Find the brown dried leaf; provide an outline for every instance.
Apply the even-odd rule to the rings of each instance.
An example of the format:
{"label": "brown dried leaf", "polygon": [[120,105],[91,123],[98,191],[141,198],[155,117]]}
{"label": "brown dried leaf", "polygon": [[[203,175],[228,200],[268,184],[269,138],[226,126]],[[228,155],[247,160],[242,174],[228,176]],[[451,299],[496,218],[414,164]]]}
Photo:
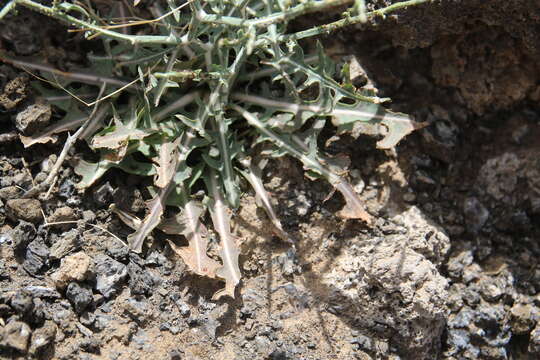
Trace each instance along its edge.
{"label": "brown dried leaf", "polygon": [[175,171],[176,171],[177,151],[180,140],[180,137],[173,142],[167,142],[162,144],[159,151],[159,157],[157,163],[157,175],[154,181],[155,185],[161,188],[163,188],[174,175]]}
{"label": "brown dried leaf", "polygon": [[373,221],[372,216],[365,210],[364,205],[357,194],[352,187],[348,182],[342,179],[340,183],[334,185],[337,190],[342,194],[346,202],[345,206],[338,212],[338,216],[345,219],[358,219],[364,221],[366,224],[371,225]]}
{"label": "brown dried leaf", "polygon": [[203,211],[202,207],[193,201],[189,201],[186,205],[183,211],[176,216],[177,222],[185,227],[182,233],[188,240],[189,246],[180,247],[170,241],[171,248],[179,255],[192,271],[199,275],[215,278],[217,270],[221,265],[216,261],[207,256],[207,230],[200,221],[200,216]]}
{"label": "brown dried leaf", "polygon": [[213,198],[210,202],[210,207],[213,224],[215,229],[220,237],[221,245],[220,255],[224,265],[217,270],[216,275],[221,278],[225,279],[225,288],[216,292],[211,299],[216,300],[227,295],[234,298],[235,289],[241,278],[241,275],[238,263],[239,250],[236,244],[236,240],[230,231],[230,214],[224,202],[221,190],[218,186],[215,171],[209,177],[210,190]]}
{"label": "brown dried leaf", "polygon": [[38,143],[56,142],[57,138],[54,134],[74,129],[80,126],[85,122],[89,115],[85,115],[79,112],[77,116],[73,116],[67,115],[64,119],[49,126],[40,132],[31,136],[27,136],[19,135],[20,139],[24,146],[26,148]]}

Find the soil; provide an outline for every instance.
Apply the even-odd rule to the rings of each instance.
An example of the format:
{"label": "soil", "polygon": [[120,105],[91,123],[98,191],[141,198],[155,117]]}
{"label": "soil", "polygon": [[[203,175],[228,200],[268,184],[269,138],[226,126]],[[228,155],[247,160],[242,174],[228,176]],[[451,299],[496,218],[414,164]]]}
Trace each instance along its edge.
{"label": "soil", "polygon": [[[250,193],[244,195],[240,209],[234,218],[234,230],[240,240],[243,280],[234,299],[211,300],[212,295],[222,284],[190,274],[159,232],[153,235],[141,256],[129,252],[120,240],[131,232],[107,207],[113,201],[132,213],[144,210],[144,197],[136,186],[142,181],[113,171],[84,194],[76,189],[77,175],[66,165],[50,198],[22,199],[23,190],[45,178],[60,149],[58,144],[37,144],[25,151],[18,136],[46,125],[55,112],[34,98],[27,74],[3,64],[0,70],[0,231],[0,358],[5,359],[522,359],[540,359],[540,269],[537,265],[540,254],[540,107],[539,36],[540,8],[531,1],[459,1],[445,0],[409,9],[373,23],[368,31],[345,31],[323,41],[334,55],[354,56],[360,67],[357,81],[373,83],[382,96],[392,97],[392,108],[431,124],[403,140],[394,151],[375,151],[375,138],[342,139],[329,150],[351,154],[353,183],[377,221],[371,230],[357,222],[340,220],[334,215],[341,201],[336,194],[325,202],[331,190],[326,184],[307,180],[299,164],[287,158],[274,162],[265,172],[266,185],[287,231],[297,240],[296,251],[272,235],[270,224]],[[60,67],[67,62],[81,60],[80,48],[62,46],[58,25],[36,14],[23,12],[18,22],[1,24],[2,44],[19,55],[45,56]],[[53,36],[35,37],[38,25]],[[48,222],[71,222],[54,226],[44,226],[44,216]],[[217,251],[217,241],[211,240],[211,251]]]}

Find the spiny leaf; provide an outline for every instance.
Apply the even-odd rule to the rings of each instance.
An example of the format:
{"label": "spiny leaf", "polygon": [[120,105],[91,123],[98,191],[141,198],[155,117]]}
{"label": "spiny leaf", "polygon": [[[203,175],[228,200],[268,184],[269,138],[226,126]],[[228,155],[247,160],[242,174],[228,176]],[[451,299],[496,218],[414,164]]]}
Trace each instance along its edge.
{"label": "spiny leaf", "polygon": [[161,189],[158,195],[147,203],[148,213],[137,230],[132,234],[128,236],[128,242],[130,249],[137,253],[142,252],[143,243],[146,238],[156,226],[158,226],[161,221],[161,217],[164,211],[166,199],[173,186],[172,180],[167,186]]}
{"label": "spiny leaf", "polygon": [[290,243],[294,243],[294,241],[284,230],[281,223],[274,210],[267,192],[264,187],[262,180],[261,169],[256,165],[251,163],[246,171],[241,171],[242,175],[248,180],[254,190],[255,191],[258,205],[264,209],[274,227],[275,233],[284,241]]}
{"label": "spiny leaf", "polygon": [[149,135],[153,132],[145,129],[138,129],[126,126],[119,121],[111,130],[111,131],[103,134],[94,136],[90,145],[95,148],[99,148],[118,149],[122,147],[127,147],[127,143],[131,140],[140,140]]}
{"label": "spiny leaf", "polygon": [[160,146],[159,152],[159,156],[157,160],[157,176],[154,182],[155,185],[161,188],[165,187],[170,180],[175,174],[176,170],[177,152],[178,147],[180,140],[179,136],[174,142],[168,141],[164,143]]}
{"label": "spiny leaf", "polygon": [[235,289],[241,278],[238,262],[239,250],[236,244],[236,240],[230,230],[230,217],[229,210],[226,206],[223,199],[222,192],[218,184],[217,176],[214,170],[211,170],[208,179],[208,186],[212,198],[208,199],[208,203],[214,227],[220,237],[221,245],[220,255],[224,265],[218,269],[216,273],[219,277],[225,279],[225,288],[217,292],[213,295],[212,299],[216,300],[227,295],[234,298]]}
{"label": "spiny leaf", "polygon": [[365,211],[360,199],[345,179],[331,171],[325,164],[325,160],[319,156],[316,149],[309,148],[305,146],[301,146],[293,140],[295,137],[287,134],[279,134],[266,127],[264,120],[260,120],[254,115],[242,108],[236,105],[230,106],[238,112],[253,126],[258,129],[263,137],[275,144],[280,156],[285,152],[301,161],[307,169],[314,171],[322,176],[333,185],[336,189],[342,193],[347,203],[347,208],[345,212],[341,213],[344,217],[351,218],[357,218],[369,224],[372,224],[372,217]]}
{"label": "spiny leaf", "polygon": [[170,241],[171,248],[178,254],[192,271],[199,275],[214,278],[217,270],[221,265],[216,261],[210,258],[206,253],[208,241],[207,238],[207,230],[201,222],[200,217],[203,212],[202,206],[194,201],[190,201],[185,204],[183,209],[175,218],[177,223],[182,225],[185,229],[181,232],[188,240],[189,246],[185,247],[180,247]]}

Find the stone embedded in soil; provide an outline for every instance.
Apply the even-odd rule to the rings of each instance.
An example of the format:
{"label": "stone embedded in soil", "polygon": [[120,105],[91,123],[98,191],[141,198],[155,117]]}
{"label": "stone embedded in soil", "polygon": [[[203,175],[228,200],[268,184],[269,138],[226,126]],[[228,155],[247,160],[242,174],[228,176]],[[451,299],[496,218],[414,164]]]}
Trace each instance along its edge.
{"label": "stone embedded in soil", "polygon": [[[77,216],[72,208],[68,206],[62,206],[64,207],[57,208],[54,212],[50,217],[48,221],[50,223],[59,222],[72,221],[77,220]],[[69,228],[76,225],[77,224],[64,224],[60,225],[54,225],[64,228]]]}
{"label": "stone embedded in soil", "polygon": [[518,182],[518,176],[519,170],[522,164],[518,156],[514,153],[507,152],[499,156],[489,159],[482,167],[479,172],[477,186],[479,191],[486,192],[495,199],[511,205],[511,200],[510,196],[514,191]]}
{"label": "stone embedded in soil", "polygon": [[36,235],[36,230],[35,226],[31,223],[24,221],[20,221],[18,225],[8,233],[11,238],[12,244],[16,252],[20,252],[24,251],[28,245],[35,239]]}
{"label": "stone embedded in soil", "polygon": [[540,323],[538,323],[535,328],[531,331],[529,339],[529,345],[528,349],[529,353],[533,354],[540,355]]}
{"label": "stone embedded in soil", "polygon": [[90,278],[94,273],[92,259],[83,252],[78,252],[62,259],[60,267],[56,272],[51,275],[51,277],[57,287],[61,289],[65,288],[69,282],[76,281],[83,281]]}
{"label": "stone embedded in soil", "polygon": [[[346,244],[348,251],[336,258],[331,269],[325,276],[324,283],[334,289],[331,295],[335,303],[343,305],[341,310],[335,312],[342,316],[352,317],[349,321],[357,321],[372,329],[376,328],[381,318],[385,319],[386,327],[397,335],[392,339],[399,347],[401,352],[417,359],[432,359],[433,351],[443,332],[447,310],[446,303],[448,282],[438,271],[436,266],[423,255],[409,247],[409,238],[422,239],[423,229],[430,226],[424,221],[424,225],[409,224],[407,236],[400,234],[360,241],[351,240],[354,244]],[[448,238],[429,238],[429,243],[418,242],[415,246],[419,250],[431,255],[434,261],[442,262],[445,251],[437,250],[437,243],[448,249]],[[351,309],[362,309],[362,316]]]}
{"label": "stone embedded in soil", "polygon": [[33,299],[31,295],[27,293],[22,291],[18,291],[11,299],[10,304],[13,309],[18,313],[24,316],[31,314],[34,309],[34,303]]}
{"label": "stone embedded in soil", "polygon": [[60,259],[72,252],[80,248],[81,244],[78,229],[73,229],[69,231],[62,233],[53,244],[50,249],[50,254],[51,258],[56,259]]}
{"label": "stone embedded in soil", "polygon": [[12,199],[7,201],[6,205],[7,215],[12,221],[16,221],[20,219],[26,221],[36,224],[42,221],[42,217],[41,206],[40,201],[36,199]]}
{"label": "stone embedded in soil", "polygon": [[54,322],[50,321],[46,321],[43,327],[38,329],[33,332],[30,346],[29,353],[35,356],[45,348],[54,342],[56,336],[57,328]]}
{"label": "stone embedded in soil", "polygon": [[71,302],[76,313],[81,314],[93,301],[92,291],[89,286],[84,285],[80,285],[75,282],[71,282],[67,287],[66,291],[66,295],[67,299]]}
{"label": "stone embedded in soil", "polygon": [[113,258],[120,261],[126,261],[129,255],[129,248],[120,243],[118,240],[111,238],[107,240],[106,247],[106,251],[108,255],[109,255]]}
{"label": "stone embedded in soil", "polygon": [[0,335],[0,345],[2,345],[16,350],[22,353],[26,353],[28,348],[29,341],[31,334],[31,330],[29,326],[25,323],[20,321],[12,321],[7,324],[1,331]]}
{"label": "stone embedded in soil", "polygon": [[526,334],[534,327],[538,317],[537,309],[533,306],[529,304],[515,304],[510,311],[510,325],[514,334]]}
{"label": "stone embedded in soil", "polygon": [[139,189],[131,186],[125,186],[123,187],[119,187],[115,190],[113,194],[114,202],[120,209],[127,211],[131,213],[136,213],[146,208],[146,205]]}
{"label": "stone embedded in soil", "polygon": [[[26,87],[28,82],[28,78],[24,73],[11,80],[4,86],[3,93],[0,93],[0,105],[4,107],[6,110],[10,110],[17,106],[17,104],[26,98]],[[5,67],[2,67],[2,72],[5,72]]]}
{"label": "stone embedded in soil", "polygon": [[465,217],[465,221],[469,232],[475,234],[479,232],[483,228],[489,217],[490,213],[488,209],[475,197],[470,197],[465,199],[463,207],[463,212]]}
{"label": "stone embedded in soil", "polygon": [[51,108],[50,104],[42,102],[35,103],[37,104],[30,105],[20,112],[19,112],[15,118],[15,125],[18,130],[22,133],[26,135],[30,135],[35,132],[44,128],[48,124],[51,117]]}
{"label": "stone embedded in soil", "polygon": [[97,205],[102,206],[106,206],[110,204],[113,200],[113,195],[112,195],[114,191],[112,187],[109,183],[110,182],[106,182],[106,183],[97,188],[92,194],[94,200]]}
{"label": "stone embedded in soil", "polygon": [[125,281],[128,275],[128,271],[125,265],[103,254],[99,254],[95,259],[96,281],[95,289],[108,299],[117,293],[117,289],[120,284]]}
{"label": "stone embedded in soil", "polygon": [[8,186],[0,189],[0,199],[5,201],[19,198],[23,191],[18,187],[16,186]]}
{"label": "stone embedded in soil", "polygon": [[56,299],[60,299],[61,295],[53,288],[46,287],[42,286],[35,286],[31,285],[24,288],[25,292],[30,294],[35,298]]}
{"label": "stone embedded in soil", "polygon": [[23,268],[30,274],[35,276],[40,274],[45,268],[48,263],[49,254],[49,250],[42,240],[38,238],[30,243],[26,249],[25,258],[23,264]]}
{"label": "stone embedded in soil", "polygon": [[140,257],[135,254],[131,253],[130,256],[130,262],[127,267],[128,272],[129,276],[129,287],[132,295],[137,295],[150,294],[154,287],[159,283],[159,279],[154,276],[142,266],[143,261]]}

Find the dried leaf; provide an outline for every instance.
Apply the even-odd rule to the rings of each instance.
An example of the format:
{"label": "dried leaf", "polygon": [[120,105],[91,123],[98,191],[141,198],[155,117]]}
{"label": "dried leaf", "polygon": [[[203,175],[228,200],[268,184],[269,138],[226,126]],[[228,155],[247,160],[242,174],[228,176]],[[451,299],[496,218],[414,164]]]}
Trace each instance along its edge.
{"label": "dried leaf", "polygon": [[27,148],[38,143],[56,142],[57,138],[54,134],[74,129],[80,126],[85,122],[89,115],[83,113],[79,111],[74,110],[67,115],[61,120],[49,126],[40,132],[31,136],[27,136],[19,135],[20,139],[26,149]]}
{"label": "dried leaf", "polygon": [[147,203],[148,209],[148,213],[136,231],[128,236],[128,242],[130,249],[137,253],[142,252],[142,246],[145,239],[151,232],[155,228],[159,225],[163,213],[165,208],[165,202],[168,195],[172,189],[173,182],[171,180],[168,185],[161,189],[158,195]]}
{"label": "dried leaf", "polygon": [[182,232],[189,242],[189,246],[185,247],[180,247],[170,241],[171,248],[179,255],[192,271],[199,275],[215,278],[217,270],[221,265],[216,261],[207,256],[207,230],[200,221],[200,217],[203,211],[202,207],[194,201],[189,201],[181,212],[176,216],[177,224],[182,224],[184,228]]}
{"label": "dried leaf", "polygon": [[349,183],[344,180],[341,181],[333,186],[343,195],[346,202],[344,208],[338,212],[338,216],[345,219],[358,219],[363,221],[370,226],[373,222],[373,217],[365,210],[364,205],[357,194]]}
{"label": "dried leaf", "polygon": [[[167,175],[168,177],[163,180],[165,185],[161,188],[157,196],[148,203],[149,212],[136,232],[132,234],[128,237],[128,242],[131,249],[139,254],[142,250],[142,247],[144,240],[156,226],[158,226],[161,221],[161,217],[164,211],[166,205],[166,201],[169,194],[174,187],[175,183],[173,179],[179,169],[179,165],[184,165],[186,154],[181,155],[184,160],[180,161],[180,156],[178,156],[178,152],[174,151],[174,158],[169,165],[174,171],[167,171]],[[180,141],[179,138],[175,142],[177,145]]]}
{"label": "dried leaf", "polygon": [[[200,204],[190,200],[185,206],[183,210],[174,216],[163,220],[157,227],[160,230],[167,234],[174,235],[183,234],[187,239],[190,245],[182,247],[178,246],[171,240],[167,240],[171,247],[183,260],[190,269],[197,274],[203,276],[207,276],[211,278],[215,278],[217,269],[221,266],[218,262],[210,258],[206,253],[208,241],[207,240],[207,229],[200,221],[200,217],[203,210]],[[139,229],[142,223],[141,219],[118,208],[113,204],[108,208],[113,212],[128,226],[135,230]]]}
{"label": "dried leaf", "polygon": [[115,129],[111,132],[107,133],[103,135],[97,135],[93,137],[91,144],[92,147],[96,148],[100,148],[117,149],[121,147],[126,147],[129,140],[140,140],[149,135],[153,132],[148,130],[135,129],[122,125],[117,125]]}
{"label": "dried leaf", "polygon": [[241,278],[241,275],[238,263],[239,251],[234,237],[230,231],[230,216],[229,211],[224,202],[221,190],[219,186],[215,171],[211,171],[209,178],[209,185],[212,198],[209,202],[212,219],[215,229],[220,237],[221,245],[220,255],[224,265],[217,270],[216,275],[225,280],[225,288],[216,292],[211,299],[216,300],[227,295],[234,298],[235,289]]}
{"label": "dried leaf", "polygon": [[174,142],[169,142],[163,143],[160,147],[159,152],[159,156],[157,160],[157,176],[154,182],[155,185],[161,188],[165,187],[170,179],[173,177],[176,170],[177,152],[180,139],[181,138],[177,138]]}

